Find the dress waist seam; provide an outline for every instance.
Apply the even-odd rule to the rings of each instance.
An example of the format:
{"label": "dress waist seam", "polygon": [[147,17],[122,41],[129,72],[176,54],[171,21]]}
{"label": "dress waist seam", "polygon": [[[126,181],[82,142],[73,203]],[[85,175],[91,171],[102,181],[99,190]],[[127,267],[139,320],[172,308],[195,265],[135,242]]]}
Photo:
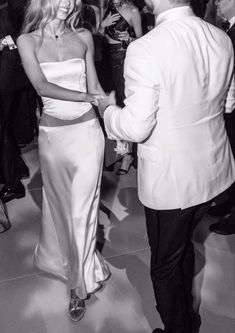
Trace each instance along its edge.
{"label": "dress waist seam", "polygon": [[51,127],[56,127],[70,125],[81,123],[97,118],[97,116],[93,107],[91,109],[81,116],[77,118],[69,120],[67,119],[60,119],[52,116],[45,113],[42,114],[40,122],[40,126]]}

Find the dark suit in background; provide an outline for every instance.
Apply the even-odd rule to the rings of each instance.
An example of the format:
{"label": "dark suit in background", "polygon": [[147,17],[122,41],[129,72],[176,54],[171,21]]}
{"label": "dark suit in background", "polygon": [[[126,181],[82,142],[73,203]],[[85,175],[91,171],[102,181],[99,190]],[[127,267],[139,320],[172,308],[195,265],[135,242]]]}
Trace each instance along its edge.
{"label": "dark suit in background", "polygon": [[[233,154],[235,158],[235,112],[231,112],[233,113],[229,113],[225,114],[225,124]],[[235,182],[230,188],[228,192],[228,202],[229,210],[231,211],[231,215],[235,225]],[[227,31],[227,33],[231,40],[233,45],[234,51],[235,53],[235,24],[233,24],[231,28]],[[235,231],[235,226],[234,228]]]}
{"label": "dark suit in background", "polygon": [[[225,216],[225,217],[221,219],[216,223],[211,224],[209,228],[213,232],[224,235],[235,234],[235,183],[227,190],[227,200],[221,204],[210,208],[209,214],[216,216]],[[234,157],[235,157],[235,112],[230,113],[225,113],[224,117],[225,121],[225,125]],[[235,51],[235,23],[226,31],[231,40],[233,45],[234,53]]]}
{"label": "dark suit in background", "polygon": [[[12,195],[8,196],[10,200],[16,197],[20,197],[24,196],[24,188],[20,180],[24,176],[28,176],[28,169],[23,160],[20,154],[19,144],[25,144],[29,143],[33,140],[36,127],[36,118],[35,114],[36,104],[36,96],[23,70],[17,49],[11,50],[6,46],[0,53],[0,145],[0,165],[1,181]],[[23,7],[26,1],[10,1],[4,4],[0,10],[0,38],[10,34],[14,41],[19,35],[23,19]],[[4,202],[4,193],[0,193]]]}

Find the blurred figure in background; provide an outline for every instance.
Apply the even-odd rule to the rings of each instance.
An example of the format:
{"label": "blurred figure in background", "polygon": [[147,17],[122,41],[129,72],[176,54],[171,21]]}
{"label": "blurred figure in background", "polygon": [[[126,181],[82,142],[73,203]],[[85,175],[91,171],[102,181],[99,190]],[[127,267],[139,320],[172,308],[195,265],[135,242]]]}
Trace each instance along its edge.
{"label": "blurred figure in background", "polygon": [[[214,206],[210,208],[209,213],[214,216],[219,216],[223,217],[217,222],[209,226],[210,231],[214,232],[218,234],[227,235],[235,234],[235,182],[227,192],[227,200],[223,203],[219,205]],[[228,20],[229,24],[227,28],[227,33],[231,40],[235,52],[235,0],[218,0],[214,2],[217,7],[217,16],[221,18],[224,21]],[[235,158],[235,112],[225,113],[225,124],[230,143],[233,153]]]}
{"label": "blurred figure in background", "polygon": [[0,150],[1,152],[0,163],[1,183],[5,185],[0,192],[1,199],[4,203],[16,198],[21,198],[25,196],[25,190],[20,178],[29,177],[29,171],[20,154],[19,144],[25,144],[29,143],[33,140],[36,124],[36,118],[35,114],[36,104],[36,96],[29,81],[24,73],[15,43],[15,41],[20,32],[26,0],[16,1],[9,0],[8,2],[4,2],[0,10],[0,105],[1,109],[0,114]]}
{"label": "blurred figure in background", "polygon": [[205,7],[203,18],[208,22],[214,25],[218,25],[216,21],[217,17],[216,12],[215,0],[207,0],[207,3]]}
{"label": "blurred figure in background", "polygon": [[205,14],[207,4],[208,0],[191,0],[190,5],[192,8],[195,14],[200,17],[203,18]]}
{"label": "blurred figure in background", "polygon": [[[128,45],[134,40],[142,36],[142,26],[140,13],[138,9],[131,1],[125,0],[110,0],[107,8],[104,14],[104,17],[100,25],[100,32],[104,34],[105,40],[105,50],[108,62],[107,66],[110,68],[118,105],[121,107],[125,106],[123,102],[125,98],[124,87],[124,62]],[[127,153],[123,155],[122,162],[117,174],[120,175],[126,174],[129,170],[134,160],[133,153],[133,144],[129,141],[128,146]]]}
{"label": "blurred figure in background", "polygon": [[101,1],[99,0],[84,0],[83,3],[83,5],[81,11],[81,17],[84,22],[83,26],[91,32],[95,34],[98,32],[99,26],[101,19],[101,11],[100,6],[101,8]]}

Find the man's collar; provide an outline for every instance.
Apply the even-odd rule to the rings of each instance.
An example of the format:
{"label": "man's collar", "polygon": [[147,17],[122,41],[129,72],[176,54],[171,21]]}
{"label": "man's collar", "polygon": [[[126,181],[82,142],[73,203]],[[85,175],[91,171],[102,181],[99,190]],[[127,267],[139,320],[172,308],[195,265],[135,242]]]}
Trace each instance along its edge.
{"label": "man's collar", "polygon": [[182,18],[186,16],[195,16],[190,6],[179,6],[165,11],[158,15],[156,19],[156,25],[158,25],[164,22],[174,21]]}
{"label": "man's collar", "polygon": [[229,28],[228,31],[235,23],[235,16],[233,16],[229,21]]}

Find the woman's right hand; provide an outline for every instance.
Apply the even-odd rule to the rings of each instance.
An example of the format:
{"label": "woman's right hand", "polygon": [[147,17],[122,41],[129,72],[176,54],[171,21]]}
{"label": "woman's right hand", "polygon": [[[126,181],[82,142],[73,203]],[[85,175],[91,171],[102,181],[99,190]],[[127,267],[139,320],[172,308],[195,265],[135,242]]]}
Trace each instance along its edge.
{"label": "woman's right hand", "polygon": [[100,98],[98,107],[100,115],[103,119],[104,112],[107,107],[111,105],[116,105],[116,102],[115,91],[111,91],[110,93],[105,96],[106,97],[101,99]]}
{"label": "woman's right hand", "polygon": [[87,93],[86,96],[86,101],[91,103],[95,105],[96,106],[100,105],[99,104],[99,102],[102,98],[103,99],[107,97],[105,94],[95,94]]}
{"label": "woman's right hand", "polygon": [[101,28],[104,29],[104,28],[112,25],[116,23],[115,22],[119,20],[120,16],[121,15],[117,13],[112,15],[111,14],[110,12],[109,14],[101,23]]}

